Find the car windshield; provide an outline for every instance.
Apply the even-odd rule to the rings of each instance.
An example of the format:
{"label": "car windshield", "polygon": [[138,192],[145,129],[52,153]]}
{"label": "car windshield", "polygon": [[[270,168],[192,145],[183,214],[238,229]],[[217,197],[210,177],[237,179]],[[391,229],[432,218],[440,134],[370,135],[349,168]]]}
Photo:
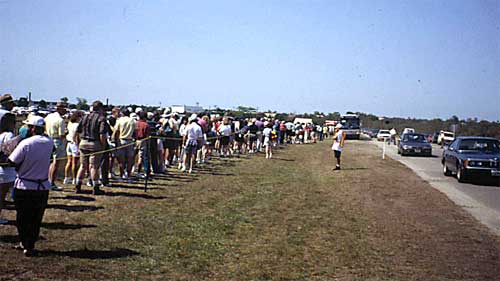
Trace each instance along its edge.
{"label": "car windshield", "polygon": [[426,142],[426,139],[424,135],[420,134],[405,134],[403,137],[403,141],[406,142]]}
{"label": "car windshield", "polygon": [[389,134],[391,133],[387,130],[381,130],[380,129],[379,134]]}
{"label": "car windshield", "polygon": [[444,136],[449,137],[454,137],[454,134],[450,133],[444,133]]}
{"label": "car windshield", "polygon": [[459,150],[478,151],[490,152],[495,153],[500,153],[500,146],[499,141],[495,140],[481,139],[465,139],[467,140],[462,140],[460,143]]}

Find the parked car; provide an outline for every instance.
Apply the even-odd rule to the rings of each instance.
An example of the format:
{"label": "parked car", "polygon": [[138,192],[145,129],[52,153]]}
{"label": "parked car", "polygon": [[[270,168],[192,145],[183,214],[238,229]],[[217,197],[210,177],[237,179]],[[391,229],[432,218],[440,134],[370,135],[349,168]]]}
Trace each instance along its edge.
{"label": "parked car", "polygon": [[455,173],[459,182],[465,182],[469,180],[487,177],[500,177],[500,141],[494,138],[478,137],[458,137],[443,151],[442,162],[444,175],[449,176]]}
{"label": "parked car", "polygon": [[422,134],[411,133],[407,133],[402,135],[400,141],[398,145],[398,154],[401,154],[402,156],[409,155],[415,155],[432,156],[432,148],[431,144],[427,140],[426,135]]}
{"label": "parked car", "polygon": [[442,146],[450,144],[455,138],[455,134],[453,132],[445,131],[441,130],[436,143]]}
{"label": "parked car", "polygon": [[379,130],[379,132],[377,134],[377,140],[380,141],[386,140],[390,139],[391,135],[389,130]]}

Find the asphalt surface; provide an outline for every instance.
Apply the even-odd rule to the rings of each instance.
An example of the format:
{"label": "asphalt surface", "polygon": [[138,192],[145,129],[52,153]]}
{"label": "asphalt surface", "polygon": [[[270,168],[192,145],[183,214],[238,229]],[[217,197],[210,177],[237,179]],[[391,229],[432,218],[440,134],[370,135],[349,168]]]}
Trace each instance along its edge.
{"label": "asphalt surface", "polygon": [[[443,150],[437,145],[433,145],[432,157],[406,156],[401,156],[397,154],[397,147],[394,145],[386,145],[386,156],[396,160],[404,164],[412,170],[423,179],[430,183],[433,187],[447,195],[453,202],[463,208],[481,222],[491,229],[495,234],[500,235],[500,185],[499,187],[500,178],[489,180],[483,180],[471,183],[459,183],[455,177],[447,177],[443,175],[443,169],[441,163],[441,158]],[[380,149],[380,153],[382,158],[383,146],[383,142],[373,140],[372,142]]]}

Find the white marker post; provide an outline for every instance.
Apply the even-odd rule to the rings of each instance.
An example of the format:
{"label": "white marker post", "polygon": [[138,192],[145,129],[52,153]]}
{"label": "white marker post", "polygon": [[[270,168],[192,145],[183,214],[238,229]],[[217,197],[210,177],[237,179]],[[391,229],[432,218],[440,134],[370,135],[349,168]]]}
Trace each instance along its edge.
{"label": "white marker post", "polygon": [[388,139],[384,138],[383,144],[383,148],[382,159],[385,159],[386,145],[386,140]]}

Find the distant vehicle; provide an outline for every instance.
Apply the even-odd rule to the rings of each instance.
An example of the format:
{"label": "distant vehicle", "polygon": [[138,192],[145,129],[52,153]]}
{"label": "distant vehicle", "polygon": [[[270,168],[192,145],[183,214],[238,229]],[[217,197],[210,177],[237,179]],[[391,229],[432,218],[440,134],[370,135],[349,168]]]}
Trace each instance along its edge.
{"label": "distant vehicle", "polygon": [[360,119],[358,115],[356,114],[347,114],[341,116],[341,120],[340,121],[342,125],[342,129],[346,135],[346,138],[353,139],[359,139],[361,131],[360,126]]}
{"label": "distant vehicle", "polygon": [[469,180],[487,177],[495,177],[500,179],[500,141],[493,138],[481,137],[458,137],[443,151],[442,162],[444,175],[449,176],[455,173],[459,182],[466,182]]}
{"label": "distant vehicle", "polygon": [[390,131],[388,130],[379,130],[378,134],[377,135],[377,140],[380,141],[389,140],[391,136]]}
{"label": "distant vehicle", "polygon": [[451,143],[455,138],[455,134],[453,132],[445,131],[441,130],[438,137],[437,142],[437,144],[442,145],[447,145]]}
{"label": "distant vehicle", "polygon": [[398,145],[398,154],[401,154],[402,156],[409,155],[415,155],[432,156],[432,148],[431,144],[427,140],[426,135],[423,134],[408,133],[401,135],[401,139]]}
{"label": "distant vehicle", "polygon": [[378,129],[374,129],[366,128],[362,130],[364,134],[368,135],[371,138],[375,138],[377,135],[379,130]]}
{"label": "distant vehicle", "polygon": [[437,143],[438,139],[440,133],[439,132],[435,132],[432,136],[432,143]]}
{"label": "distant vehicle", "polygon": [[404,134],[415,133],[415,129],[411,128],[404,128],[402,134]]}

